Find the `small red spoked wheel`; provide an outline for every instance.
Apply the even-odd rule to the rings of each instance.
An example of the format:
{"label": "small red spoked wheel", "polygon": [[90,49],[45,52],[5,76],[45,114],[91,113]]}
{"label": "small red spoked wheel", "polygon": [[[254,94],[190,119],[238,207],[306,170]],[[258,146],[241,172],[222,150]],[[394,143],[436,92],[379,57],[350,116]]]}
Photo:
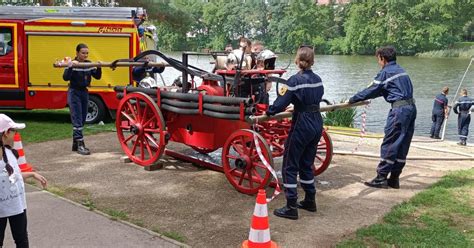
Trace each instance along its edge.
{"label": "small red spoked wheel", "polygon": [[157,162],[163,153],[166,143],[165,139],[166,131],[166,126],[162,114],[157,105],[150,96],[140,92],[128,93],[120,102],[117,110],[116,119],[116,126],[118,138],[123,150],[128,157],[135,163],[142,166],[149,166]]}
{"label": "small red spoked wheel", "polygon": [[[269,148],[263,137],[254,131],[245,129],[241,129],[236,131],[230,135],[225,144],[222,151],[222,163],[225,175],[229,181],[239,192],[247,194],[253,194],[257,193],[259,189],[265,188],[271,180],[271,174],[264,163],[268,163],[273,168],[273,159]],[[262,161],[263,158],[266,162]]]}
{"label": "small red spoked wheel", "polygon": [[323,129],[322,135],[317,147],[317,152],[313,167],[313,172],[315,176],[319,175],[325,171],[329,166],[331,162],[333,153],[333,148],[332,141],[330,137],[327,132]]}
{"label": "small red spoked wheel", "polygon": [[192,149],[202,154],[207,154],[215,151],[216,149],[217,151],[217,148],[215,149],[204,148],[195,146],[190,146]]}

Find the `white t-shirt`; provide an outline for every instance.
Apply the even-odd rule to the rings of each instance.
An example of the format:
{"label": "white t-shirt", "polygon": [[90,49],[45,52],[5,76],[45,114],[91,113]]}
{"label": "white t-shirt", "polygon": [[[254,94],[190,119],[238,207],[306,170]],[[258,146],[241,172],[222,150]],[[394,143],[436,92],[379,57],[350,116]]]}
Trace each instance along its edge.
{"label": "white t-shirt", "polygon": [[5,152],[7,156],[9,163],[12,167],[14,169],[14,173],[9,177],[7,171],[5,167],[5,163],[1,157],[0,164],[0,218],[2,218],[17,215],[23,213],[26,208],[26,204],[25,189],[23,178],[16,158],[13,154],[11,150],[5,148]]}

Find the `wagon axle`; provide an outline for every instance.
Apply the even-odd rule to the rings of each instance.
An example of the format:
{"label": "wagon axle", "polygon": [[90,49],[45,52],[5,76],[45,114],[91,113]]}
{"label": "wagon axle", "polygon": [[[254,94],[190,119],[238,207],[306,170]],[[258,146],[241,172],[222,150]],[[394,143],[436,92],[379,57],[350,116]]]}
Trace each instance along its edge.
{"label": "wagon axle", "polygon": [[134,124],[130,126],[130,132],[134,135],[135,135],[139,134],[142,129],[142,128],[139,124],[137,125],[138,124]]}
{"label": "wagon axle", "polygon": [[243,158],[241,157],[237,158],[234,163],[237,168],[242,169],[246,169],[247,165],[250,164],[250,160],[248,156],[243,156]]}

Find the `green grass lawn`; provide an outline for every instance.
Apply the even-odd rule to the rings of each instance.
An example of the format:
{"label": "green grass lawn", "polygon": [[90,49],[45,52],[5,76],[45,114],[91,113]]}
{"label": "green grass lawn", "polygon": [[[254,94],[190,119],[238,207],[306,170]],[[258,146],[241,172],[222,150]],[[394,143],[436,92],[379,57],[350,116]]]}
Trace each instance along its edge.
{"label": "green grass lawn", "polygon": [[[72,138],[72,127],[70,119],[69,110],[67,109],[62,109],[58,110],[3,110],[0,112],[10,116],[15,122],[26,123],[26,128],[20,132],[23,143],[38,142],[53,140]],[[95,125],[86,125],[84,129],[84,135],[110,131],[115,131],[115,123],[111,122],[104,125],[93,124]]]}
{"label": "green grass lawn", "polygon": [[391,212],[386,215],[381,223],[375,224],[368,227],[359,229],[353,237],[338,244],[337,247],[341,248],[350,247],[474,247],[474,169],[460,171],[454,172],[444,177],[438,182],[426,190],[418,194],[408,201],[394,207]]}

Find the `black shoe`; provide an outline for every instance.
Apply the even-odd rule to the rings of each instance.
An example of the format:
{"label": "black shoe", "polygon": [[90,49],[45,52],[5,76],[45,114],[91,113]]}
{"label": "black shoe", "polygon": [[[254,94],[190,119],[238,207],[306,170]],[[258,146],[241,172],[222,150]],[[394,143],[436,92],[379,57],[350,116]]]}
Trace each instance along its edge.
{"label": "black shoe", "polygon": [[434,139],[440,139],[442,138],[438,136],[434,136]]}
{"label": "black shoe", "polygon": [[431,136],[429,137],[433,139],[435,137],[433,135],[429,135]]}
{"label": "black shoe", "polygon": [[387,180],[387,185],[392,188],[397,189],[401,188],[400,187],[399,181],[399,177],[401,173],[402,172],[391,172],[390,176]]}
{"label": "black shoe", "polygon": [[304,200],[299,202],[298,201],[297,206],[298,208],[306,210],[312,212],[317,212],[317,208],[316,203],[315,201],[308,201]]}
{"label": "black shoe", "polygon": [[383,175],[379,174],[374,179],[369,182],[364,182],[365,185],[370,187],[379,188],[388,188],[387,177],[387,175]]}
{"label": "black shoe", "polygon": [[83,155],[90,155],[90,150],[87,148],[86,148],[83,140],[79,141],[77,141],[77,145],[78,145],[77,149],[77,153]]}
{"label": "black shoe", "polygon": [[297,203],[297,208],[305,209],[306,210],[312,212],[316,212],[317,210],[315,199],[315,193],[309,193],[307,192],[306,191],[304,200]]}
{"label": "black shoe", "polygon": [[72,151],[77,151],[78,149],[78,144],[76,140],[73,140],[72,149]]}
{"label": "black shoe", "polygon": [[296,199],[292,200],[288,200],[287,202],[287,205],[281,208],[277,209],[274,210],[274,215],[278,216],[279,217],[286,218],[294,220],[297,220],[298,218],[298,210],[296,204]]}
{"label": "black shoe", "polygon": [[466,143],[466,141],[461,141],[457,143],[457,145],[464,146],[468,145]]}

